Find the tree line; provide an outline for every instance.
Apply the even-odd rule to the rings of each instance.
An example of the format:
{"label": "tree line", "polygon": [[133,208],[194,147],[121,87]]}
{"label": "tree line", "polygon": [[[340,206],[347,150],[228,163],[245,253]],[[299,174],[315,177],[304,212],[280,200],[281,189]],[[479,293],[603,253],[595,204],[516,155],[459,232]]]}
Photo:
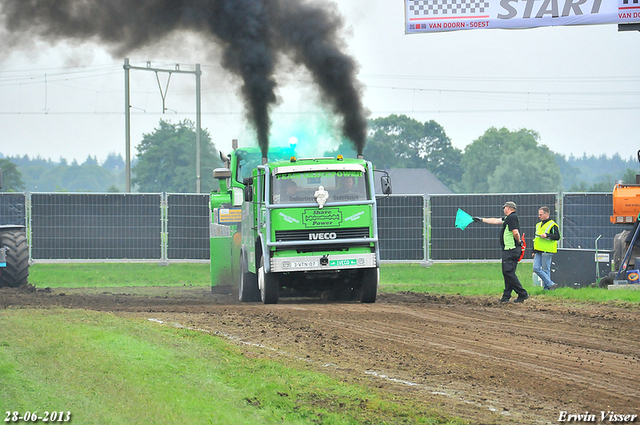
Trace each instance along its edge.
{"label": "tree line", "polygon": [[[370,120],[367,144],[363,155],[379,169],[400,168],[426,168],[455,193],[531,193],[565,191],[586,192],[610,192],[616,179],[634,184],[639,167],[635,158],[623,159],[619,154],[595,156],[569,157],[556,153],[540,142],[540,136],[536,131],[528,129],[511,130],[492,127],[462,150],[453,146],[443,127],[433,120],[422,122],[406,116],[396,114]],[[3,171],[5,191],[52,192],[56,191],[121,192],[125,187],[125,165],[121,155],[110,154],[102,165],[91,155],[81,165],[74,160],[70,165],[63,157],[56,162],[50,159],[22,157],[3,157],[0,152],[0,167]],[[195,193],[195,124],[188,119],[174,124],[161,119],[158,127],[144,136],[137,147],[137,157],[132,163],[132,186],[134,191],[147,192]],[[215,168],[222,166],[218,152],[206,129],[201,134],[201,192],[206,193],[218,187],[211,171]],[[355,152],[348,141],[343,140],[335,151],[325,152],[325,156],[355,156]]]}

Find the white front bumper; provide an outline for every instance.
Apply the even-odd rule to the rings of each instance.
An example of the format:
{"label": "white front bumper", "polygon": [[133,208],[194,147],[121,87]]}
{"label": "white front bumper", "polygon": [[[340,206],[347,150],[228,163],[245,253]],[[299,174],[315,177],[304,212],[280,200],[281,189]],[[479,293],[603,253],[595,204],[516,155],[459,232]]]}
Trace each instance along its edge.
{"label": "white front bumper", "polygon": [[376,257],[374,253],[366,253],[364,254],[345,254],[327,255],[326,261],[326,265],[323,265],[322,256],[318,255],[295,257],[271,257],[271,272],[286,272],[309,271],[326,271],[346,269],[368,268],[372,268],[376,267]]}

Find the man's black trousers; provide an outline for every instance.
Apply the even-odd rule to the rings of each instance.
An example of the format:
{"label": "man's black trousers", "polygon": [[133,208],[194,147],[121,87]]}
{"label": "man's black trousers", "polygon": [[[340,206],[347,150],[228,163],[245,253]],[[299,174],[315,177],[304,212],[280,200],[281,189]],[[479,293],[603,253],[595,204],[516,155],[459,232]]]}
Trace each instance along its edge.
{"label": "man's black trousers", "polygon": [[503,294],[503,299],[509,299],[513,290],[520,296],[523,297],[527,295],[527,291],[522,286],[516,274],[516,270],[520,253],[519,249],[514,248],[509,250],[502,250],[502,271],[505,283],[505,288]]}

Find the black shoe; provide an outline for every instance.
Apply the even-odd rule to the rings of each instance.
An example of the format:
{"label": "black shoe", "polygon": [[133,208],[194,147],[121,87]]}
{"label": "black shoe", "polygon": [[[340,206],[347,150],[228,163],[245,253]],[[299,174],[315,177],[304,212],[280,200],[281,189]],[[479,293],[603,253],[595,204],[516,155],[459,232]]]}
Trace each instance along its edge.
{"label": "black shoe", "polygon": [[514,302],[515,303],[522,303],[527,299],[530,297],[528,296],[530,295],[526,294],[523,296],[518,296]]}
{"label": "black shoe", "polygon": [[511,298],[509,298],[504,297],[500,299],[499,302],[504,303],[509,303],[510,299]]}
{"label": "black shoe", "polygon": [[554,283],[554,284],[547,289],[550,291],[554,291],[557,287],[558,285]]}

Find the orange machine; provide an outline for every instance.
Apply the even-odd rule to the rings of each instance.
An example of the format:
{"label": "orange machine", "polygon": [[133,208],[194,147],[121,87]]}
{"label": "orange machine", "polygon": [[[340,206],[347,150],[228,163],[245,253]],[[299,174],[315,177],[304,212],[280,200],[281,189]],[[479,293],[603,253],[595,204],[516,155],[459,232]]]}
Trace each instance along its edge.
{"label": "orange machine", "polygon": [[624,184],[616,183],[613,190],[613,214],[610,218],[611,223],[618,224],[633,224],[637,219],[638,215],[640,212],[640,184]]}
{"label": "orange machine", "polygon": [[[637,222],[640,215],[640,175],[636,174],[636,184],[630,184],[616,183],[613,190],[613,214],[610,218],[611,223],[618,224],[634,224],[633,229],[619,233],[614,238],[614,263],[619,269],[615,276],[604,277],[600,282],[600,287],[605,287],[612,283],[616,284],[622,282],[631,262],[636,269],[640,266],[637,262],[636,258],[633,254],[637,254],[638,248],[634,247],[640,233],[640,226]],[[627,243],[628,235],[633,232],[632,238]],[[637,155],[640,163],[640,149]],[[622,258],[622,252],[626,253]]]}

